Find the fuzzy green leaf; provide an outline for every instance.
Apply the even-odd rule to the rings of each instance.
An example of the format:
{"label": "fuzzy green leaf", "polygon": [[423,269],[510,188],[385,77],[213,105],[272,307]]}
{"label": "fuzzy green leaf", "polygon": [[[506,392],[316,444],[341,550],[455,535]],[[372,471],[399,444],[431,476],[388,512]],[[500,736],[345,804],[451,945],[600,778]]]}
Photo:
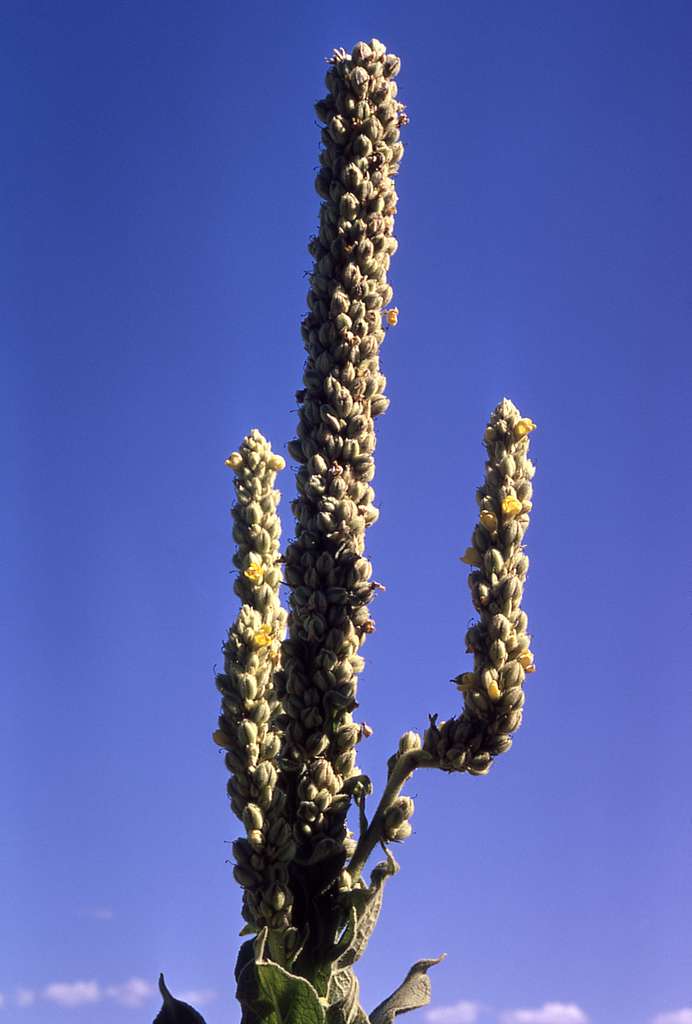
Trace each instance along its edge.
{"label": "fuzzy green leaf", "polygon": [[331,956],[334,962],[341,966],[341,957],[346,955],[352,947],[356,934],[357,929],[358,917],[355,907],[351,907],[349,911],[348,919],[344,930],[333,947]]}
{"label": "fuzzy green leaf", "polygon": [[234,972],[236,981],[238,982],[241,974],[246,966],[254,961],[255,957],[254,945],[255,939],[254,938],[245,941],[241,946],[238,955]]}
{"label": "fuzzy green leaf", "polygon": [[325,1024],[325,1011],[314,988],[306,979],[293,975],[278,965],[266,962],[256,964],[260,1001],[266,1004],[272,1015],[265,1017],[266,1024]]}
{"label": "fuzzy green leaf", "polygon": [[428,1004],[431,998],[431,984],[426,971],[432,966],[437,964],[444,958],[445,954],[435,959],[428,959],[419,961],[412,966],[402,984],[370,1014],[370,1024],[393,1024],[396,1016]]}
{"label": "fuzzy green leaf", "polygon": [[337,961],[337,968],[351,967],[363,954],[377,922],[381,910],[384,892],[384,884],[388,878],[399,870],[398,865],[389,851],[385,849],[387,860],[379,863],[371,876],[371,884],[368,890],[353,890],[348,896],[353,900],[352,913],[355,908],[357,915],[357,921],[353,939]]}
{"label": "fuzzy green leaf", "polygon": [[357,961],[362,955],[376,924],[382,904],[384,887],[381,883],[375,890],[358,917],[352,940],[349,945],[338,959],[337,964],[338,968],[344,968],[349,967]]}
{"label": "fuzzy green leaf", "polygon": [[292,974],[281,966],[265,958],[268,947],[269,930],[265,927],[258,934],[256,938],[245,943],[241,949],[236,967],[237,989],[236,996],[242,1007],[244,1024],[253,1024],[260,1021],[264,1024],[325,1024],[325,1012],[315,988],[304,978]]}
{"label": "fuzzy green leaf", "polygon": [[328,992],[329,1009],[327,1011],[327,1024],[367,1024],[367,1018],[359,1003],[359,985],[357,977],[350,968],[335,972],[331,977]]}

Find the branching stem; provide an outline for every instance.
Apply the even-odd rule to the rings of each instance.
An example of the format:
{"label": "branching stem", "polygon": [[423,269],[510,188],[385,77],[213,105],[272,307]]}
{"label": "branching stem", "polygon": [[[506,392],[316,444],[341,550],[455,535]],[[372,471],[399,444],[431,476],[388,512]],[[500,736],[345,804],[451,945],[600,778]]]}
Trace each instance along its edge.
{"label": "branching stem", "polygon": [[383,839],[383,829],[386,812],[397,797],[405,783],[417,768],[426,767],[436,767],[439,763],[431,754],[421,749],[415,749],[405,753],[398,758],[392,770],[375,813],[365,833],[361,835],[348,868],[353,882],[359,877],[376,845]]}

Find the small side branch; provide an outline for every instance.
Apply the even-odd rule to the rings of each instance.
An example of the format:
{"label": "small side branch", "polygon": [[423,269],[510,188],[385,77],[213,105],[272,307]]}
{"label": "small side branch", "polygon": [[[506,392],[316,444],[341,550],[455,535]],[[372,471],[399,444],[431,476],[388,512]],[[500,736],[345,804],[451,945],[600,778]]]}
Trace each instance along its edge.
{"label": "small side branch", "polygon": [[385,815],[396,799],[405,783],[417,768],[426,767],[437,767],[438,761],[429,753],[421,749],[415,749],[402,754],[395,763],[375,813],[366,831],[360,838],[348,868],[349,873],[354,881],[359,877],[375,847],[383,840]]}

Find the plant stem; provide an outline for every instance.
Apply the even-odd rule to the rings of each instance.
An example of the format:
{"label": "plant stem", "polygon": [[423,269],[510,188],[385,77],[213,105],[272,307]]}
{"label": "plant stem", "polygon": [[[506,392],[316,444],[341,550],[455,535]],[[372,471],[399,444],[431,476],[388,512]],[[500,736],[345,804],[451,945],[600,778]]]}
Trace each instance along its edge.
{"label": "plant stem", "polygon": [[385,814],[399,794],[404,784],[418,767],[436,767],[439,763],[432,755],[422,749],[415,749],[407,752],[398,758],[392,770],[375,813],[365,833],[361,835],[351,861],[347,869],[353,881],[359,877],[370,855],[382,837]]}

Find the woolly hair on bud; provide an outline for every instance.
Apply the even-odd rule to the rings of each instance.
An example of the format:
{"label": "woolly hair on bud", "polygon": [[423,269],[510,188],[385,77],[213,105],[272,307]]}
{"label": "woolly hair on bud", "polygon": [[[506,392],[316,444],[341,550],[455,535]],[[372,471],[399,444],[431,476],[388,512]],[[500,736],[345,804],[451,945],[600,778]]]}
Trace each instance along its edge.
{"label": "woolly hair on bud", "polygon": [[[224,672],[217,677],[217,686],[222,696],[221,713],[213,739],[227,751],[225,761],[231,776],[227,787],[233,811],[244,824],[251,855],[241,859],[237,853],[246,847],[234,845],[236,860],[235,877],[244,888],[243,914],[252,927],[283,927],[289,924],[291,900],[287,868],[295,849],[285,817],[285,798],[277,784],[277,773],[274,764],[282,742],[278,722],[280,706],[274,687],[274,675],[286,626],[286,614],[279,602],[279,587],[282,577],[279,561],[280,522],[277,512],[279,492],[274,489],[277,471],[284,465],[258,430],[253,430],[225,463],[233,470],[236,499],[232,511],[236,549],[233,559],[237,572],[234,589],[242,604],[224,646]],[[284,822],[282,843],[270,842],[270,830],[274,830]],[[272,883],[282,895],[268,902],[264,895]]]}

